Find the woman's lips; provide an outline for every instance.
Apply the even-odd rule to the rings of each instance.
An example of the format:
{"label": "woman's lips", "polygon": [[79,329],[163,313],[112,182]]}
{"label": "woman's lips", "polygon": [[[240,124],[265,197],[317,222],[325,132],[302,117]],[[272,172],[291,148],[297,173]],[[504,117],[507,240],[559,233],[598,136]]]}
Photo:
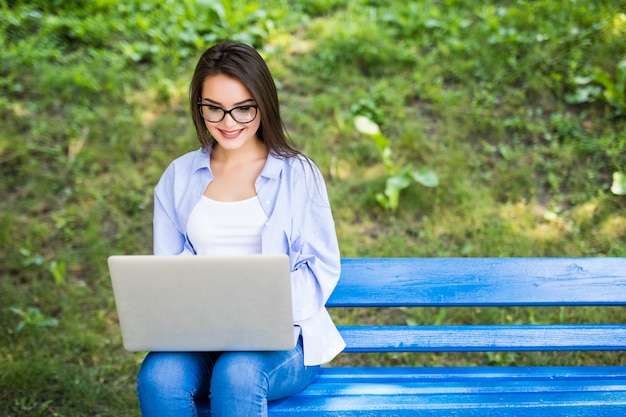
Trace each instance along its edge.
{"label": "woman's lips", "polygon": [[243,130],[244,129],[239,129],[237,130],[220,130],[221,135],[225,138],[228,139],[235,139],[240,135]]}

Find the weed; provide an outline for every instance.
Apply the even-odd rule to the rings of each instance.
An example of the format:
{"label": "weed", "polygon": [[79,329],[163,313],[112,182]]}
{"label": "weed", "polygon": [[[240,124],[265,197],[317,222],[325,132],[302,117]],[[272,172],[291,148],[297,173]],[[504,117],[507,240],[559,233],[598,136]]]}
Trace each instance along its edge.
{"label": "weed", "polygon": [[613,112],[614,116],[626,116],[626,60],[619,61],[615,68],[615,76],[613,77],[599,66],[595,68],[593,75],[586,77],[577,77],[576,82],[577,86],[575,92],[567,97],[569,102],[578,104],[580,103],[593,102],[597,100],[602,100],[608,104]]}
{"label": "weed", "polygon": [[25,310],[15,307],[9,307],[9,311],[19,316],[21,319],[15,328],[15,332],[18,333],[22,331],[26,326],[41,327],[51,327],[58,326],[59,322],[56,318],[45,316],[37,307],[29,307]]}
{"label": "weed", "polygon": [[389,139],[382,134],[378,125],[363,115],[355,117],[355,127],[361,133],[371,137],[374,141],[380,153],[381,158],[387,173],[386,183],[384,193],[380,193],[376,194],[377,201],[387,210],[394,211],[398,208],[400,195],[401,191],[409,186],[413,180],[427,187],[436,187],[438,183],[437,175],[427,167],[423,167],[416,171],[409,163],[399,170],[394,164]]}
{"label": "weed", "polygon": [[63,261],[53,261],[50,265],[50,271],[54,278],[55,283],[58,285],[62,285],[66,283],[66,263]]}
{"label": "weed", "polygon": [[616,195],[626,195],[626,174],[619,172],[613,172],[613,181],[611,187],[611,192]]}

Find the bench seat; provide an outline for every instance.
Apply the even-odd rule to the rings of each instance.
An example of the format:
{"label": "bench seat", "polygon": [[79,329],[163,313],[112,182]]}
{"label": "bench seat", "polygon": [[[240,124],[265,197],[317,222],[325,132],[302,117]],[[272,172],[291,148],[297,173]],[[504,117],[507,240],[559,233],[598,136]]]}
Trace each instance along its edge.
{"label": "bench seat", "polygon": [[[371,314],[365,314],[368,323],[348,322],[338,327],[348,345],[342,355],[363,352],[516,352],[541,351],[563,352],[602,351],[626,352],[626,310],[626,258],[353,258],[342,260],[342,276],[327,305],[331,310],[346,308],[372,309]],[[612,366],[527,366],[387,367],[334,366],[333,362],[323,368],[315,381],[303,391],[293,396],[269,403],[269,416],[327,417],[386,416],[528,417],[543,416],[609,417],[626,416],[626,368],[618,357]],[[579,307],[618,308],[612,320],[604,320],[602,310],[595,315],[597,322],[585,322],[585,317],[577,317],[575,323],[491,323],[483,324],[449,323],[434,326],[427,323],[373,325],[379,308],[438,308]],[[200,410],[202,416],[207,414],[206,403]]]}

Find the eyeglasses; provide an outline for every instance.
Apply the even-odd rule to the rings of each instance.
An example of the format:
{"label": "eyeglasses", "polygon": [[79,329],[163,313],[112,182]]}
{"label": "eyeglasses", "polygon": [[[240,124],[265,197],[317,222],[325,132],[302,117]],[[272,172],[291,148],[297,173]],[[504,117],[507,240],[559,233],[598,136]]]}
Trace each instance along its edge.
{"label": "eyeglasses", "polygon": [[238,123],[250,123],[256,118],[258,105],[248,105],[235,107],[229,110],[226,110],[218,106],[207,104],[198,103],[199,111],[203,119],[209,122],[214,123],[222,121],[226,114],[230,114],[233,120]]}

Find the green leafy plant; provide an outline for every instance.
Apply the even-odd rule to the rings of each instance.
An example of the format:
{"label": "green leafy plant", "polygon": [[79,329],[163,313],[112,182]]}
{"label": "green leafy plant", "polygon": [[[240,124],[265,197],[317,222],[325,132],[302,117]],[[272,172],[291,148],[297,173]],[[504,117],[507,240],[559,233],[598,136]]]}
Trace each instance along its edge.
{"label": "green leafy plant", "polygon": [[618,115],[626,115],[626,60],[622,60],[616,65],[615,72],[615,79],[612,79],[610,75],[605,71],[599,68],[596,69],[593,80],[605,88],[602,94],[602,98],[616,111]]}
{"label": "green leafy plant", "polygon": [[436,187],[439,183],[436,173],[427,167],[423,167],[415,171],[410,163],[399,169],[394,163],[392,157],[392,152],[389,139],[381,133],[380,126],[365,116],[357,116],[355,119],[355,127],[361,133],[371,137],[374,141],[380,153],[382,160],[387,172],[387,178],[384,192],[376,195],[377,202],[387,210],[394,211],[398,208],[399,204],[400,192],[411,184],[412,180],[426,187]]}
{"label": "green leafy plant", "polygon": [[42,266],[44,262],[43,258],[40,255],[32,254],[31,251],[25,248],[21,248],[19,251],[20,253],[24,258],[22,262],[22,266],[26,267],[35,266]]}
{"label": "green leafy plant", "polygon": [[57,285],[61,285],[65,284],[66,280],[66,263],[63,261],[57,262],[59,261],[53,261],[50,265],[50,271],[52,274]]}
{"label": "green leafy plant", "polygon": [[613,172],[613,182],[611,188],[611,192],[616,195],[626,195],[626,174],[622,172]]}
{"label": "green leafy plant", "polygon": [[568,102],[577,104],[599,100],[605,101],[614,111],[616,116],[622,116],[626,115],[626,60],[619,61],[615,68],[615,77],[612,79],[611,75],[601,68],[597,67],[592,75],[587,77],[576,77],[577,88],[574,93],[566,97]]}
{"label": "green leafy plant", "polygon": [[46,317],[38,308],[34,307],[30,307],[25,310],[15,307],[9,307],[9,311],[13,312],[21,318],[21,320],[15,328],[15,332],[18,333],[22,331],[26,326],[41,327],[52,327],[57,326],[59,322],[58,319],[51,317]]}

